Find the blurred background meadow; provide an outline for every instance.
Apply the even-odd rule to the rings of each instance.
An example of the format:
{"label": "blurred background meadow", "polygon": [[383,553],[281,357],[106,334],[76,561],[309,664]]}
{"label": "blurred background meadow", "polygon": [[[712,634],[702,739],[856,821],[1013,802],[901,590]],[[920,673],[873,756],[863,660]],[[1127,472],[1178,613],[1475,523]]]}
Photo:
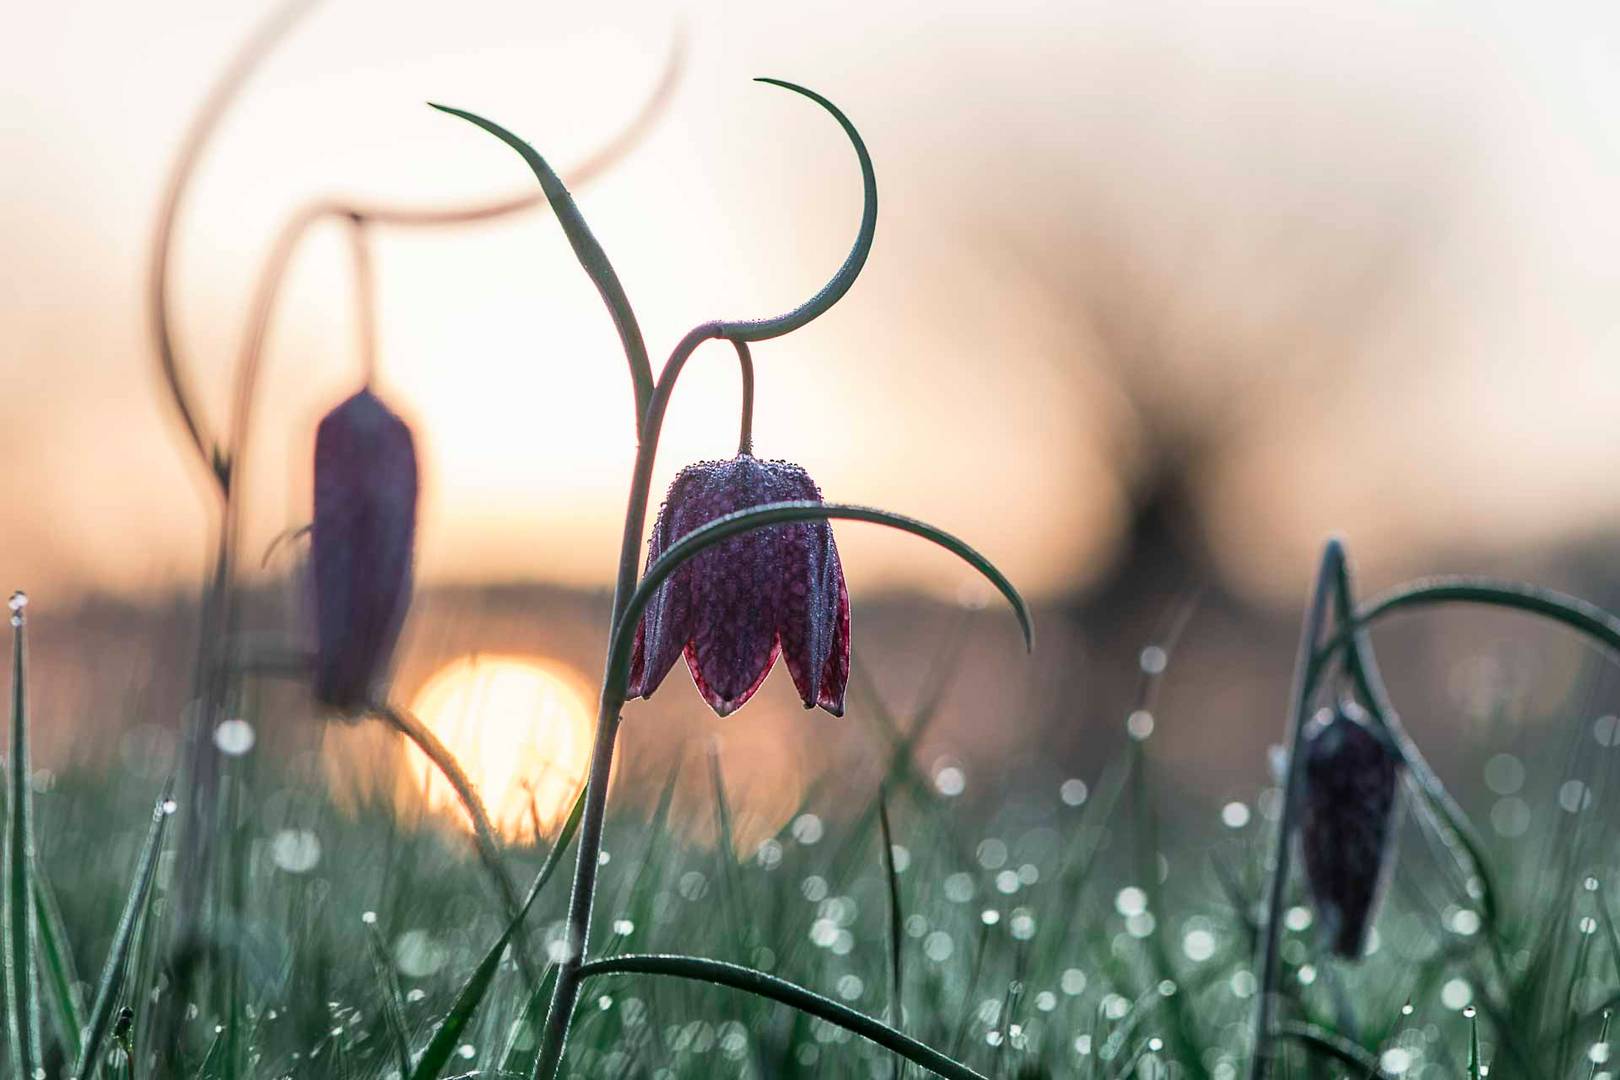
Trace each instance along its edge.
{"label": "blurred background meadow", "polygon": [[[769,74],[809,84],[844,107],[871,146],[883,201],[872,259],[849,297],[803,332],[758,347],[757,449],[804,464],[828,498],[911,513],[962,535],[1005,570],[1034,606],[1040,644],[1029,657],[989,588],[948,555],[852,522],[836,528],[853,601],[854,673],[845,717],[803,712],[782,671],[736,716],[714,718],[677,670],[657,698],[626,708],[592,949],[691,952],[769,969],[891,1022],[991,1076],[1234,1076],[1247,1067],[1254,928],[1299,616],[1323,538],[1345,536],[1368,594],[1430,572],[1492,573],[1620,605],[1616,290],[1620,274],[1620,11],[1604,5],[1063,3],[539,6],[480,0],[455,7],[328,0],[301,21],[254,75],[201,160],[173,253],[174,319],[202,411],[222,424],[253,282],[283,220],[314,198],[451,206],[533,188],[511,152],[422,104],[442,100],[499,119],[567,171],[659,103],[643,135],[576,195],[634,302],[656,359],[694,322],[785,309],[819,286],[845,252],[860,203],[851,155],[826,117],[748,81]],[[29,595],[35,832],[66,948],[56,1008],[88,996],[117,920],[153,799],[174,766],[190,696],[214,508],[151,358],[144,290],[156,206],[190,116],[266,5],[65,3],[13,9],[1,87],[0,568]],[[547,211],[456,227],[374,230],[379,387],[414,427],[423,470],[417,589],[392,689],[449,745],[484,796],[519,881],[539,867],[585,776],[635,427],[614,331]],[[1414,735],[1485,837],[1504,889],[1504,916],[1483,931],[1470,886],[1412,821],[1371,955],[1359,966],[1318,957],[1304,897],[1288,911],[1289,1015],[1344,1036],[1390,1077],[1463,1075],[1473,1006],[1485,1057],[1513,1076],[1607,1075],[1607,1002],[1620,991],[1620,940],[1611,921],[1620,693],[1602,656],[1567,633],[1509,615],[1446,611],[1396,620],[1376,638],[1388,681]],[[297,682],[265,680],[216,733],[234,813],[216,886],[221,919],[171,1057],[134,1075],[403,1075],[503,926],[452,793],[389,729],[328,721]],[[309,522],[314,424],[360,381],[350,255],[336,222],[298,248],[267,343],[242,520],[244,634],[277,645],[310,637],[304,541],[275,539]],[[621,976],[586,987],[574,1076],[898,1076],[898,1060],[832,1026],[720,990]],[[734,363],[702,354],[675,395],[653,484],[660,493],[683,463],[730,454],[739,396]],[[510,957],[442,1074],[528,1075],[527,976]],[[155,929],[136,942],[127,1005],[140,1016],[178,983]],[[542,897],[525,947],[543,959],[563,904],[563,873]],[[1300,1042],[1284,1061],[1294,1075],[1367,1075]],[[49,1075],[68,1075],[71,1023],[51,1012]],[[157,865],[156,911],[174,890],[172,851]],[[885,865],[878,806],[895,833]]]}

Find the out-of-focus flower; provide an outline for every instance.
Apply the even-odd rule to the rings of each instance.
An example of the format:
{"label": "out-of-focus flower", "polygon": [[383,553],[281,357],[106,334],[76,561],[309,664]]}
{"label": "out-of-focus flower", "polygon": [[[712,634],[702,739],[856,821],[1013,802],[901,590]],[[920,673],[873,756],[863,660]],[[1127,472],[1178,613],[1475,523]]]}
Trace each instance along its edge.
{"label": "out-of-focus flower", "polygon": [[316,641],[314,696],[318,701],[349,714],[363,708],[386,679],[411,596],[418,487],[417,463],[411,429],[367,388],[341,403],[322,419],[317,432],[314,465],[314,512],[311,541],[315,591]]}
{"label": "out-of-focus flower", "polygon": [[[849,668],[850,607],[847,591],[830,523],[820,520],[769,525],[729,538],[698,553],[662,583],[644,613],[635,638],[629,689],[631,697],[650,697],[683,651],[698,689],[717,714],[725,717],[745,703],[762,684],[780,652],[806,708],[818,706],[835,715],[842,715]],[[734,459],[693,464],[677,474],[658,516],[649,545],[648,566],[684,535],[720,516],[765,503],[795,500],[821,501],[820,490],[800,466],[741,454]]]}
{"label": "out-of-focus flower", "polygon": [[1399,765],[1395,752],[1370,726],[1366,712],[1349,700],[1334,709],[1323,709],[1306,728],[1303,745],[1305,780],[1300,836],[1306,875],[1324,938],[1339,956],[1359,960],[1394,861]]}

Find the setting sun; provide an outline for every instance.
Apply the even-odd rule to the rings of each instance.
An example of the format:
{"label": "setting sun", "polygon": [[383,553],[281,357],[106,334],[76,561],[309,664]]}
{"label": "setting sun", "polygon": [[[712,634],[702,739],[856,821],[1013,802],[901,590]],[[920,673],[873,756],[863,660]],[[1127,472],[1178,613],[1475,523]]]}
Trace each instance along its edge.
{"label": "setting sun", "polygon": [[[563,668],[524,656],[475,654],[453,661],[435,674],[414,697],[413,710],[454,754],[485,801],[492,824],[506,840],[527,842],[557,826],[565,816],[587,774],[592,730],[588,692],[581,681]],[[407,750],[407,767],[397,794],[401,805],[422,806],[466,824],[466,818],[451,788],[414,744]]]}

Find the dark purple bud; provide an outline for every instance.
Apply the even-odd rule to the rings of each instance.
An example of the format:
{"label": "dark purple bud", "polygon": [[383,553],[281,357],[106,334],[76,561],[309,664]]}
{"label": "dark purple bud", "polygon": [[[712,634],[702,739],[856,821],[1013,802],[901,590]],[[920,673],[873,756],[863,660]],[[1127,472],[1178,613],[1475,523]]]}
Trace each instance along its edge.
{"label": "dark purple bud", "polygon": [[1394,860],[1400,762],[1394,750],[1370,724],[1365,711],[1348,700],[1334,709],[1323,709],[1306,727],[1303,746],[1304,790],[1300,836],[1305,871],[1324,939],[1339,956],[1354,960],[1361,957]]}
{"label": "dark purple bud", "polygon": [[[635,638],[629,688],[630,697],[650,697],[683,652],[699,691],[720,716],[728,715],[745,703],[761,685],[780,652],[806,708],[818,706],[837,716],[842,715],[849,668],[850,609],[848,595],[830,523],[822,520],[771,525],[731,537],[698,553],[664,581],[645,610]],[[781,461],[763,461],[744,453],[733,459],[689,465],[677,475],[661,508],[649,544],[649,567],[672,543],[715,518],[760,504],[794,500],[822,501],[820,491],[802,467]]]}
{"label": "dark purple bud", "polygon": [[312,558],[315,590],[316,648],[314,695],[318,701],[350,714],[363,708],[386,679],[411,597],[418,475],[413,439],[408,426],[366,388],[338,405],[319,424],[315,447]]}

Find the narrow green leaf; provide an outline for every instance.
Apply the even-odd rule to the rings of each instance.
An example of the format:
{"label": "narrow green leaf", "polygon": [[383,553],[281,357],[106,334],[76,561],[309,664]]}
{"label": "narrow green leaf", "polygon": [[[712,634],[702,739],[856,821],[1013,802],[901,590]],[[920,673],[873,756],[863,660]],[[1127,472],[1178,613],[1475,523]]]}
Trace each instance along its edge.
{"label": "narrow green leaf", "polygon": [[691,956],[631,954],[588,961],[580,969],[581,978],[611,974],[632,973],[679,978],[733,988],[787,1005],[845,1029],[950,1080],[986,1080],[982,1075],[930,1046],[864,1014],[790,982],[747,967]]}
{"label": "narrow green leaf", "polygon": [[682,564],[701,551],[732,536],[776,524],[824,519],[848,519],[882,524],[926,539],[952,552],[986,577],[1008,601],[1019,623],[1027,648],[1033,648],[1033,626],[1027,604],[1008,579],[985,557],[956,537],[922,521],[879,509],[855,505],[806,501],[788,501],[763,504],[719,517],[685,535],[669,547],[645,573],[629,600],[613,638],[608,670],[621,687],[628,667],[636,627],[642,614],[659,585]]}
{"label": "narrow green leaf", "polygon": [[417,1060],[414,1070],[409,1074],[410,1080],[437,1080],[459,1044],[461,1036],[486,994],[498,969],[501,958],[545,884],[553,874],[578,827],[583,810],[585,794],[581,791],[551,850],[547,855],[516,915],[486,954],[458,994],[449,1012],[441,1022]]}
{"label": "narrow green leaf", "polygon": [[137,861],[135,873],[102,971],[86,1027],[83,1045],[74,1074],[77,1080],[89,1080],[99,1063],[99,1051],[112,1025],[136,928],[143,922],[156,873],[164,832],[175,807],[171,798],[173,783],[172,776],[165,784],[155,804],[150,825]]}
{"label": "narrow green leaf", "polygon": [[431,103],[433,108],[468,121],[494,135],[520,154],[534,173],[580,264],[596,286],[613,320],[629,365],[634,389],[638,434],[653,390],[653,376],[641,330],[621,283],[601,246],[592,233],[562,180],[540,154],[528,143],[498,124],[472,113],[444,105]]}
{"label": "narrow green leaf", "polygon": [[11,750],[8,773],[10,814],[7,825],[4,959],[9,1036],[14,1070],[25,1078],[41,1074],[41,1042],[36,960],[37,923],[32,880],[34,859],[33,812],[28,726],[25,599],[19,592],[11,600],[13,635]]}
{"label": "narrow green leaf", "polygon": [[66,928],[49,881],[36,867],[33,878],[36,913],[38,924],[41,967],[55,1029],[65,1048],[68,1060],[76,1060],[82,1047],[83,1005]]}

